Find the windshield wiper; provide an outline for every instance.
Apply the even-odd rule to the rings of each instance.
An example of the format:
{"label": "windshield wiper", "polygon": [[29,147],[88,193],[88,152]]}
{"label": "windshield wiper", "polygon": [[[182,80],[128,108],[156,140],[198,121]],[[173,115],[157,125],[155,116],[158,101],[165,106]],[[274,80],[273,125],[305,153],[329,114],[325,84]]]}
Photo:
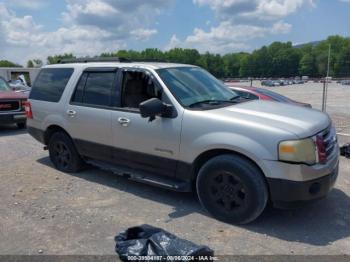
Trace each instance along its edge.
{"label": "windshield wiper", "polygon": [[[237,101],[232,100],[232,98],[229,100],[213,100],[215,99],[210,100],[206,100],[195,102],[189,105],[188,107],[194,107],[198,105],[204,104],[213,105],[218,105],[224,103],[237,103]],[[232,97],[235,99],[236,99],[236,97]]]}
{"label": "windshield wiper", "polygon": [[216,101],[212,100],[204,100],[202,101],[195,102],[189,105],[189,107],[194,107],[201,104],[209,104]]}
{"label": "windshield wiper", "polygon": [[234,95],[231,99],[230,97],[230,101],[234,101],[242,98],[240,97],[242,96],[237,95],[235,97]]}

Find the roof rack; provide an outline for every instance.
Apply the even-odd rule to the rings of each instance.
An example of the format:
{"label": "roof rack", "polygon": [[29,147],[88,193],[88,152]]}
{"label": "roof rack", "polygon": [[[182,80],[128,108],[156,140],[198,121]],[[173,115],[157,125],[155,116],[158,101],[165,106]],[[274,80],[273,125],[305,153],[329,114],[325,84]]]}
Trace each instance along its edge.
{"label": "roof rack", "polygon": [[146,59],[133,59],[132,62],[154,62],[165,63],[169,62],[168,60],[153,58],[150,58]]}
{"label": "roof rack", "polygon": [[125,58],[113,57],[96,57],[92,58],[74,58],[62,59],[57,62],[60,64],[77,63],[81,63],[100,62],[131,62],[131,60]]}

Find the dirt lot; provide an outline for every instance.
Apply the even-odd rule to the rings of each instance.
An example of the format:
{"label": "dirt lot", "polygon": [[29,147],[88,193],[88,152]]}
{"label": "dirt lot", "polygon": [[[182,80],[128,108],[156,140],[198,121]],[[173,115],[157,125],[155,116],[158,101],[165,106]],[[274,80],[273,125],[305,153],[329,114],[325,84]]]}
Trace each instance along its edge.
{"label": "dirt lot", "polygon": [[[201,208],[196,198],[191,194],[176,193],[136,183],[103,171],[91,169],[78,174],[64,174],[53,169],[46,151],[24,131],[19,131],[12,127],[0,127],[0,254],[98,254],[114,254],[114,237],[116,233],[128,227],[146,223],[163,228],[182,237],[200,244],[205,244],[213,248],[218,255],[229,254],[350,254],[350,160],[342,158],[340,165],[340,175],[335,188],[326,199],[299,210],[284,211],[268,208],[255,223],[245,226],[234,226],[219,222],[207,215]],[[344,93],[345,88],[334,84],[329,91],[329,111],[342,132],[349,132],[350,104],[345,100],[350,98],[350,88]],[[321,88],[313,84],[308,86],[297,86],[273,88],[298,100],[311,103],[318,108]],[[346,141],[346,137],[340,137],[342,143]]]}

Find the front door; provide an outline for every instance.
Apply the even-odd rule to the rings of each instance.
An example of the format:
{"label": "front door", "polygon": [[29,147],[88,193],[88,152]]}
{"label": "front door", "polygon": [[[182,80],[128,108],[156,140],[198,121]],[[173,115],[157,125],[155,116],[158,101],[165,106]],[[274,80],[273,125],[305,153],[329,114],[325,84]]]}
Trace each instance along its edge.
{"label": "front door", "polygon": [[152,121],[146,118],[142,118],[139,111],[139,104],[148,99],[156,97],[167,103],[169,102],[164,94],[160,85],[149,71],[138,69],[124,69],[120,74],[121,98],[119,108],[112,112],[112,122],[114,150],[113,154],[116,164],[123,165],[135,169],[145,171],[151,174],[170,176],[175,176],[177,162],[179,150],[182,114],[174,114],[174,118],[169,118],[157,117]]}

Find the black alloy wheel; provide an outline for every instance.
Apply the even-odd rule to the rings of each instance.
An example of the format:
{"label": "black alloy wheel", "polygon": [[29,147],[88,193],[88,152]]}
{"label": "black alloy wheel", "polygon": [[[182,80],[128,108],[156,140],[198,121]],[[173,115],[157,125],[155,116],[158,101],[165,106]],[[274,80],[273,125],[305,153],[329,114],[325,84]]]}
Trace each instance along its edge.
{"label": "black alloy wheel", "polygon": [[245,186],[238,177],[234,174],[226,172],[222,172],[224,173],[220,173],[213,177],[213,182],[211,185],[210,192],[212,200],[218,207],[226,211],[230,212],[230,211],[244,208],[245,202],[247,198]]}
{"label": "black alloy wheel", "polygon": [[74,144],[72,140],[66,133],[62,132],[55,132],[51,137],[49,141],[48,147],[51,161],[58,170],[65,172],[77,172],[84,168],[85,164],[83,160],[76,149]]}
{"label": "black alloy wheel", "polygon": [[54,157],[59,169],[62,170],[66,170],[69,165],[72,157],[69,149],[65,144],[64,142],[60,141],[55,141],[53,147],[53,157]]}
{"label": "black alloy wheel", "polygon": [[199,170],[196,182],[196,186],[198,197],[203,207],[214,217],[225,222],[239,224],[245,224],[250,222],[257,218],[262,212],[267,204],[268,196],[267,184],[265,183],[264,175],[258,167],[250,160],[242,156],[225,154],[214,157],[206,162]]}

